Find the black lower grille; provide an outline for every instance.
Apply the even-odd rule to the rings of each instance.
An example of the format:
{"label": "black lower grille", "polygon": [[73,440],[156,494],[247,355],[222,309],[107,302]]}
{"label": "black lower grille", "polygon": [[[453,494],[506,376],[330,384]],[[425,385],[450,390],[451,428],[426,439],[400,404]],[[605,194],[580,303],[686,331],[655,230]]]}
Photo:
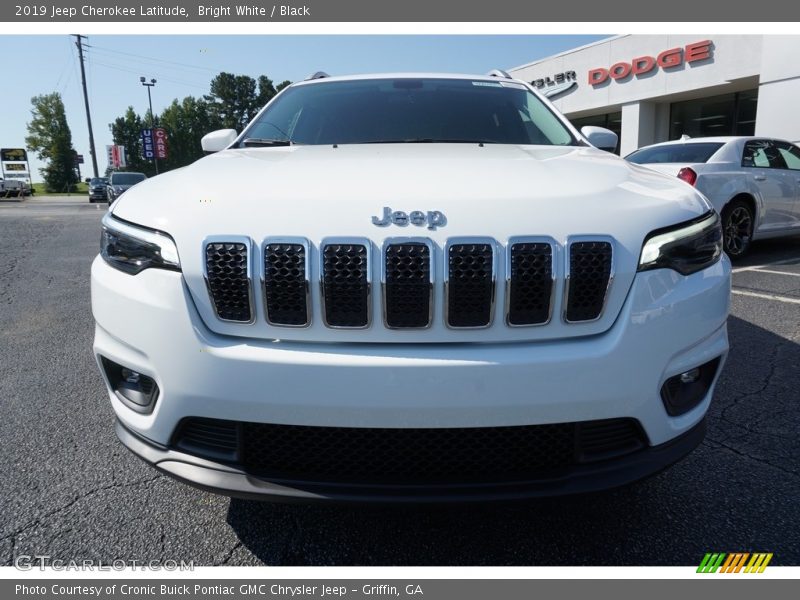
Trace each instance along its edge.
{"label": "black lower grille", "polygon": [[570,245],[569,267],[570,265],[566,318],[569,322],[588,321],[599,318],[603,310],[611,274],[612,256],[612,247],[609,242],[595,241],[575,242]]}
{"label": "black lower grille", "polygon": [[248,254],[247,245],[243,243],[211,243],[206,245],[206,274],[209,291],[218,317],[223,320],[241,322],[250,322],[252,318],[250,281],[248,271]]}
{"label": "black lower grille", "polygon": [[214,419],[196,418],[190,418],[182,421],[178,427],[173,445],[178,449],[186,452],[224,461],[235,462],[238,458],[240,424],[234,421]]}
{"label": "black lower grille", "polygon": [[309,324],[308,295],[308,277],[306,272],[307,250],[303,244],[287,243],[267,243],[264,252],[264,291],[268,321],[272,324],[291,326],[303,326]]}
{"label": "black lower grille", "polygon": [[451,244],[448,249],[447,318],[448,325],[452,327],[485,327],[491,323],[494,294],[494,250],[492,244],[486,243]]}
{"label": "black lower grille", "polygon": [[547,243],[514,243],[510,249],[510,277],[508,311],[507,317],[509,325],[532,325],[546,323],[550,317],[550,304],[553,285],[552,246]]}
{"label": "black lower grille", "polygon": [[367,246],[360,244],[329,244],[324,247],[322,255],[323,288],[325,321],[329,326],[358,328],[369,326],[369,271]]}
{"label": "black lower grille", "polygon": [[233,447],[229,433],[238,432],[238,452],[235,462],[252,474],[271,478],[300,481],[409,484],[523,481],[557,475],[572,467],[637,451],[646,445],[646,437],[637,421],[630,419],[613,419],[590,422],[480,428],[408,429],[298,426],[190,419],[179,428],[175,443],[179,448],[202,455],[203,443],[212,453]]}
{"label": "black lower grille", "polygon": [[423,243],[408,242],[387,245],[385,249],[385,269],[384,296],[386,325],[393,328],[422,328],[430,325],[432,284],[431,273],[431,251],[429,246]]}

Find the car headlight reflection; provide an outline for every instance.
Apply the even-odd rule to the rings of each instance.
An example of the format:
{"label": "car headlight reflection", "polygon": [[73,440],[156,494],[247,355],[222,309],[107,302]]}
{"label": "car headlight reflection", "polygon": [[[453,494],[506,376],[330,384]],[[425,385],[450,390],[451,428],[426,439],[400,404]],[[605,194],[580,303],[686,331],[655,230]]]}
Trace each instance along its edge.
{"label": "car headlight reflection", "polygon": [[710,266],[720,259],[722,252],[722,231],[720,219],[716,212],[710,212],[695,220],[652,232],[646,238],[641,251],[638,270],[641,271],[660,268],[672,269],[683,275],[689,275]]}
{"label": "car headlight reflection", "polygon": [[102,219],[101,250],[101,256],[111,266],[128,274],[135,275],[148,268],[157,268],[180,271],[180,262],[176,245],[170,236],[164,233],[154,230],[132,225],[115,218],[109,213]]}

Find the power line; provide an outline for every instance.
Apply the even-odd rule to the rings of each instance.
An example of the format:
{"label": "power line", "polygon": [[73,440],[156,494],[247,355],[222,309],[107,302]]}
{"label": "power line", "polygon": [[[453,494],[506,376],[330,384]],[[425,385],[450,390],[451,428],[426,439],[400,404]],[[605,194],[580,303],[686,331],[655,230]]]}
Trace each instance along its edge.
{"label": "power line", "polygon": [[143,55],[116,50],[102,46],[90,45],[88,47],[96,51],[117,54],[129,57],[135,57],[141,59],[158,63],[167,64],[188,68],[196,69],[215,73],[220,72],[216,69],[185,63],[155,57],[151,57]]}
{"label": "power line", "polygon": [[[175,79],[158,72],[152,72],[161,79],[169,82],[205,90],[209,89],[209,84],[200,84],[196,82],[189,82],[182,80]],[[135,70],[119,65],[106,63],[93,60],[92,63],[95,66],[104,67],[110,69],[128,73],[139,74],[142,69]]]}

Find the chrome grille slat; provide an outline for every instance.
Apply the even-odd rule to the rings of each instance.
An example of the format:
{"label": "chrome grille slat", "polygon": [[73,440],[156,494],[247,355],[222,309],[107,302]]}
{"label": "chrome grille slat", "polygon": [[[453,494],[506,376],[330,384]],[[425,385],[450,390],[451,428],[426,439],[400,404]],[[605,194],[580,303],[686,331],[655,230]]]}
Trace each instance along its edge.
{"label": "chrome grille slat", "polygon": [[311,321],[311,305],[309,295],[309,244],[304,238],[269,238],[265,240],[263,253],[264,271],[263,290],[267,322],[272,325],[291,327],[307,327]]}
{"label": "chrome grille slat", "polygon": [[458,238],[449,240],[446,248],[445,283],[445,323],[450,328],[488,328],[493,322],[497,263],[497,251],[495,239],[487,238]]}
{"label": "chrome grille slat", "polygon": [[371,322],[371,279],[370,272],[372,265],[370,258],[371,243],[367,240],[346,238],[348,239],[325,239],[321,246],[321,287],[323,318],[327,326],[333,328],[368,328]]}
{"label": "chrome grille slat", "polygon": [[506,324],[511,327],[546,325],[551,318],[555,286],[555,242],[548,239],[538,238],[512,238],[508,244],[506,254],[506,274],[507,278],[506,297]]}
{"label": "chrome grille slat", "polygon": [[564,308],[564,320],[568,323],[589,322],[597,320],[602,316],[613,276],[613,246],[612,241],[599,237],[584,237],[572,239],[568,242],[568,270],[566,280]]}
{"label": "chrome grille slat", "polygon": [[382,275],[384,324],[390,329],[422,329],[430,327],[432,323],[433,295],[433,261],[434,253],[432,244],[429,240],[410,238],[408,239],[391,239],[386,241],[383,248]]}
{"label": "chrome grille slat", "polygon": [[253,323],[254,317],[251,270],[250,266],[251,244],[249,238],[233,237],[208,238],[204,244],[204,273],[206,284],[214,311],[220,320],[239,323]]}

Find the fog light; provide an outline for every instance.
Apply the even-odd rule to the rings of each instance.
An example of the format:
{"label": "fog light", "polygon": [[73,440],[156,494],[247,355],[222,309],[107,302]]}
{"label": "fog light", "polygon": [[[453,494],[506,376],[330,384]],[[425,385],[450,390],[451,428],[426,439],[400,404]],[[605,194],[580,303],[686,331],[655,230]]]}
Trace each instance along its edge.
{"label": "fog light", "polygon": [[130,370],[126,368],[122,368],[121,374],[125,382],[135,385],[139,383],[140,378],[140,374],[138,372]]}
{"label": "fog light", "polygon": [[131,369],[118,364],[102,356],[101,362],[111,388],[116,397],[126,406],[132,410],[144,414],[152,413],[159,393],[159,389],[154,379]]}
{"label": "fog light", "polygon": [[700,368],[694,368],[689,371],[685,372],[680,375],[680,382],[686,384],[693,383],[699,379],[700,375]]}
{"label": "fog light", "polygon": [[661,389],[661,397],[669,416],[677,416],[687,412],[699,404],[707,394],[714,380],[720,361],[719,357],[704,364],[674,376],[666,380]]}

